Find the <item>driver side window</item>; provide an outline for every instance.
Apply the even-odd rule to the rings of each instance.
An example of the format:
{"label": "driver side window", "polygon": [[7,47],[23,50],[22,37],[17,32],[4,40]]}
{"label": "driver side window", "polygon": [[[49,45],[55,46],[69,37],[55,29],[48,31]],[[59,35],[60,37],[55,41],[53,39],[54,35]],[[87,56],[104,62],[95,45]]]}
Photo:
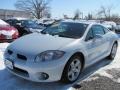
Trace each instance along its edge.
{"label": "driver side window", "polygon": [[85,40],[86,41],[92,40],[94,37],[92,28],[91,28],[88,33]]}

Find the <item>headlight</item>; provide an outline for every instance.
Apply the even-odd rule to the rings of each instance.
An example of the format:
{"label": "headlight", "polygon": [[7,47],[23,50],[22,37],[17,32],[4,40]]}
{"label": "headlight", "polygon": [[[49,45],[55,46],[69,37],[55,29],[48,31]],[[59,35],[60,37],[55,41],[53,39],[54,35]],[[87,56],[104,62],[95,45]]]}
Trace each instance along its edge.
{"label": "headlight", "polygon": [[47,51],[43,52],[36,56],[35,61],[36,62],[47,61],[52,60],[56,60],[61,58],[65,53],[64,51],[54,50],[49,50],[51,51]]}

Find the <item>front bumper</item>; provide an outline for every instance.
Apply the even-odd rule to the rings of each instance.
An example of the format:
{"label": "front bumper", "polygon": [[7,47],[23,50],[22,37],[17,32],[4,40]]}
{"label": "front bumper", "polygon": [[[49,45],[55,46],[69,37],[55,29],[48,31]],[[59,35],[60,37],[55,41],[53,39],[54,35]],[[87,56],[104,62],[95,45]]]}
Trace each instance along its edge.
{"label": "front bumper", "polygon": [[[65,58],[63,59],[54,61],[49,63],[50,62],[44,62],[40,64],[40,63],[38,64],[37,62],[36,64],[32,62],[33,63],[26,63],[23,61],[16,62],[17,61],[19,60],[16,60],[12,62],[14,63],[13,66],[15,68],[11,69],[7,67],[9,71],[15,75],[19,76],[20,77],[31,81],[40,82],[50,82],[59,81],[61,79],[63,71],[65,66],[65,62],[66,62]],[[44,74],[48,76],[46,78],[44,75],[44,79],[42,75]]]}

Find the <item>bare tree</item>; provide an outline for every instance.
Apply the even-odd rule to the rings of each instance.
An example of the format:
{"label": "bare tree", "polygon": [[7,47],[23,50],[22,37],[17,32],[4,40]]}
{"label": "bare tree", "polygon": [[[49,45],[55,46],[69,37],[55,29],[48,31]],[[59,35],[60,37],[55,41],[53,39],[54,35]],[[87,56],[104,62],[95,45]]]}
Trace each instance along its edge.
{"label": "bare tree", "polygon": [[80,17],[80,11],[77,9],[75,12],[73,19],[74,20],[81,18]]}
{"label": "bare tree", "polygon": [[114,5],[112,5],[108,7],[102,6],[101,7],[97,14],[99,16],[97,17],[104,18],[107,20],[110,20],[112,14],[113,6]]}
{"label": "bare tree", "polygon": [[87,16],[85,16],[85,19],[90,20],[94,19],[92,14],[90,13],[89,12]]}
{"label": "bare tree", "polygon": [[26,11],[31,13],[34,17],[39,19],[43,17],[44,15],[49,14],[50,16],[50,12],[47,11],[51,11],[48,9],[50,9],[49,5],[51,0],[17,0],[16,4],[15,5],[16,8],[20,10]]}
{"label": "bare tree", "polygon": [[64,19],[71,19],[68,17],[69,16],[65,14],[63,15]]}
{"label": "bare tree", "polygon": [[120,16],[117,14],[112,14],[111,17],[111,21],[113,21],[117,23],[120,22]]}

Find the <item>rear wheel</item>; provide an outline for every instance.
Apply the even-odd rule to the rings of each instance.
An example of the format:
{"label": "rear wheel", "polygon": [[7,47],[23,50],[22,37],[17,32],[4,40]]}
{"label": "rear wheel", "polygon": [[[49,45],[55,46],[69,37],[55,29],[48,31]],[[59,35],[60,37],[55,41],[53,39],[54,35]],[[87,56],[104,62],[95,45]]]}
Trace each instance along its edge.
{"label": "rear wheel", "polygon": [[110,55],[107,57],[111,60],[113,60],[115,58],[117,50],[117,45],[118,47],[117,43],[114,43],[112,47]]}
{"label": "rear wheel", "polygon": [[63,72],[62,81],[66,83],[70,83],[75,82],[78,78],[80,74],[82,69],[82,65],[80,56],[73,56],[69,61],[66,66]]}

